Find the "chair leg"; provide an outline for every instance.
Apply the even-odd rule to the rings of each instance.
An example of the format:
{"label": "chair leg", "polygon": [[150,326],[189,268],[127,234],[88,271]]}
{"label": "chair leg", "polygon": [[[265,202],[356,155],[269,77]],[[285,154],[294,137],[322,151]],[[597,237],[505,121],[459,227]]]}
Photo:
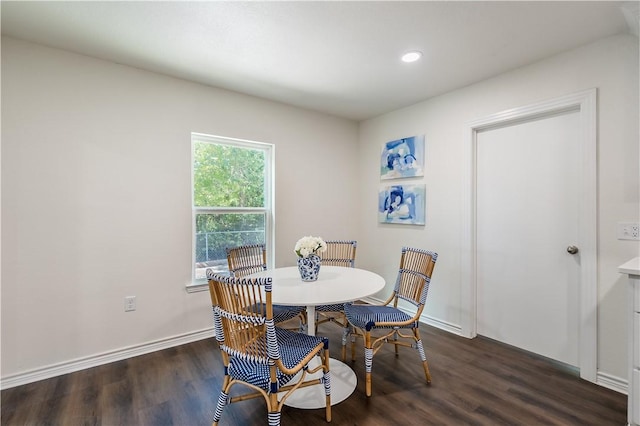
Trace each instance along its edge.
{"label": "chair leg", "polygon": [[353,330],[353,332],[351,335],[351,361],[354,362],[355,362],[355,350],[356,334],[356,330]]}
{"label": "chair leg", "polygon": [[325,389],[326,407],[325,411],[326,421],[330,423],[332,418],[331,409],[331,388],[329,358],[328,348],[323,355],[323,362],[324,368],[323,380]]}
{"label": "chair leg", "polygon": [[222,412],[227,403],[228,399],[228,393],[225,392],[226,387],[226,383],[229,379],[225,376],[225,386],[223,386],[223,390],[221,391],[215,411],[212,426],[216,426],[221,418]]}
{"label": "chair leg", "polygon": [[270,393],[268,397],[268,426],[280,426],[281,413],[278,409],[277,393]]}
{"label": "chair leg", "polygon": [[365,350],[364,348],[365,355],[365,372],[366,392],[366,396],[370,397],[372,393],[371,389],[372,387],[372,379],[371,374],[372,368],[373,354],[373,350],[371,346],[371,335],[369,331],[366,331],[364,336],[365,344]]}
{"label": "chair leg", "polygon": [[342,343],[341,356],[342,362],[346,362],[346,348],[347,342],[350,332],[349,326],[347,326],[343,328],[342,340],[341,343]]}
{"label": "chair leg", "polygon": [[278,410],[274,412],[269,412],[268,415],[268,426],[280,426],[280,422],[281,414]]}
{"label": "chair leg", "polygon": [[429,385],[431,382],[431,377],[427,360],[423,345],[420,336],[418,329],[414,329],[414,334],[416,341],[416,346],[421,358],[425,375],[426,381]]}
{"label": "chair leg", "polygon": [[398,341],[398,334],[396,333],[394,333],[394,338],[395,356],[398,357],[399,355],[399,346],[396,342]]}
{"label": "chair leg", "polygon": [[300,332],[304,334],[307,334],[308,328],[307,322],[306,313],[301,313],[300,315],[299,313],[300,323]]}
{"label": "chair leg", "polygon": [[[348,325],[348,324],[345,313],[344,312],[340,312],[335,321],[338,324],[344,327]],[[337,318],[341,319],[338,322]]]}

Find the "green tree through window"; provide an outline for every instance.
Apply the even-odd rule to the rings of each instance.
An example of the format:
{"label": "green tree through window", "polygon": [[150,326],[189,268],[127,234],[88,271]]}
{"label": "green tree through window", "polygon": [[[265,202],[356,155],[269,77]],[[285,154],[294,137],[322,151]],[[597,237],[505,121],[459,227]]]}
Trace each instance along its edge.
{"label": "green tree through window", "polygon": [[194,242],[194,277],[196,281],[205,279],[207,267],[222,271],[227,271],[226,248],[240,245],[262,243],[267,244],[270,239],[271,203],[271,174],[272,150],[271,145],[196,134],[192,136],[193,182]]}

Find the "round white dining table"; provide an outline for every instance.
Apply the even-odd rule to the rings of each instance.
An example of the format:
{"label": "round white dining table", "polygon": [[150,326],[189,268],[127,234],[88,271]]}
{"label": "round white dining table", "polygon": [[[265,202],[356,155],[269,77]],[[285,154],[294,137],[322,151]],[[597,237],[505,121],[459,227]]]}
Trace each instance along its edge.
{"label": "round white dining table", "polygon": [[[272,269],[252,274],[248,277],[272,277],[272,303],[277,305],[306,306],[307,314],[307,329],[309,334],[315,334],[315,307],[319,305],[327,305],[353,301],[375,294],[384,288],[386,282],[380,275],[363,269],[346,267],[328,266],[322,266],[317,281],[309,282],[302,281],[297,267],[285,267]],[[354,371],[350,367],[339,360],[331,357],[330,361],[331,383],[331,401],[333,406],[349,397],[356,387],[357,381]],[[325,406],[324,386],[319,385],[299,389],[287,398],[285,404],[293,407],[310,409],[321,408]],[[320,371],[315,375],[322,376]]]}

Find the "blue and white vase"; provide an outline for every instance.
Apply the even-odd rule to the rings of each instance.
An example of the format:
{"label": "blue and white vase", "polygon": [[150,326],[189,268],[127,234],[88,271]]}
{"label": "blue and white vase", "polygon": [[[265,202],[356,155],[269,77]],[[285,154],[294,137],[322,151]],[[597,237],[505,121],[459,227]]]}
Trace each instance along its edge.
{"label": "blue and white vase", "polygon": [[321,258],[314,254],[309,254],[306,258],[298,257],[297,263],[300,274],[302,281],[308,282],[317,281],[321,264]]}

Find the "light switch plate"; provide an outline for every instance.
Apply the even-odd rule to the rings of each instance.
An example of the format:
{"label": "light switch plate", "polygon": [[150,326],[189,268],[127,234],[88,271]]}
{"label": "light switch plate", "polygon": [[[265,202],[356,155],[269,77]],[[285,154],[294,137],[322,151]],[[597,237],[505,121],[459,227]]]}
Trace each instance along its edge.
{"label": "light switch plate", "polygon": [[135,311],[136,309],[136,296],[126,296],[125,299],[124,308],[125,312]]}

